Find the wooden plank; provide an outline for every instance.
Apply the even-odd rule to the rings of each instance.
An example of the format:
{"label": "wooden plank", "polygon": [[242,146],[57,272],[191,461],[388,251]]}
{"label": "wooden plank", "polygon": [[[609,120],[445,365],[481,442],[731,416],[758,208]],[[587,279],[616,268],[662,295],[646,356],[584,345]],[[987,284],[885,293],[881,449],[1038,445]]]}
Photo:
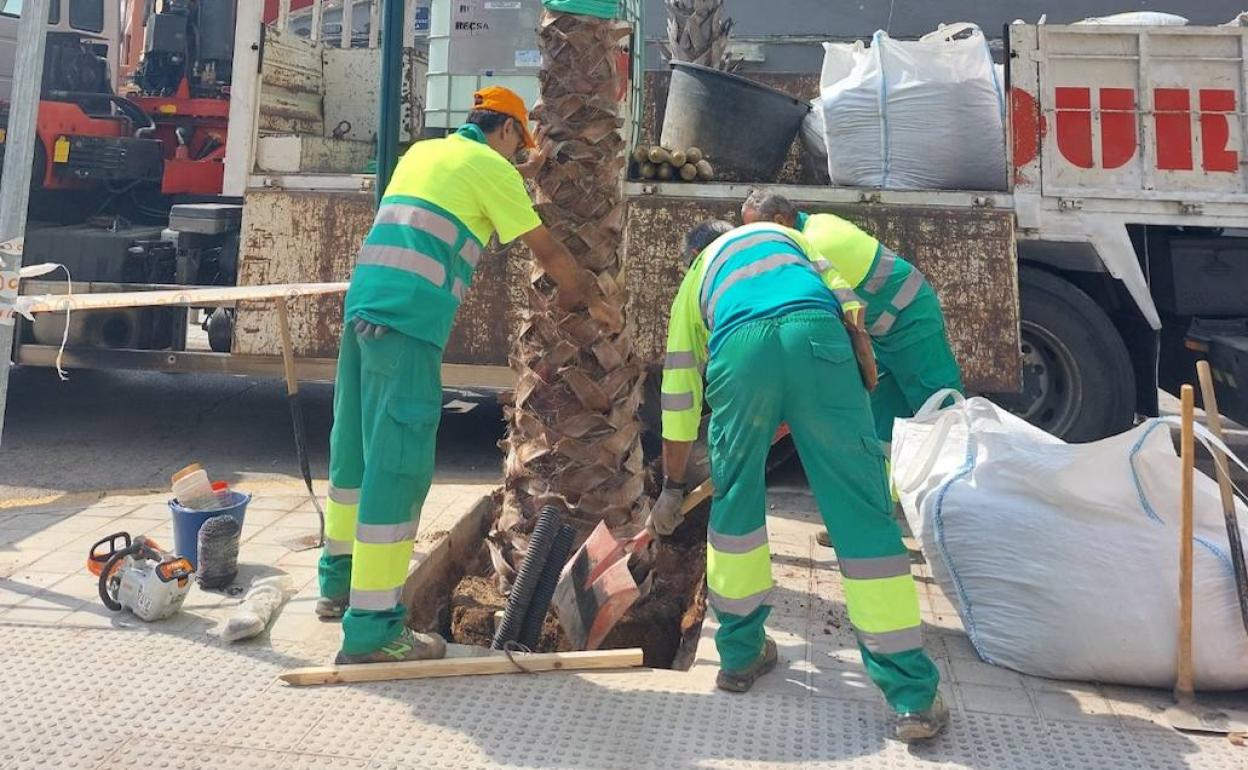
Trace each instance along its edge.
{"label": "wooden plank", "polygon": [[169,306],[209,306],[247,300],[267,300],[306,296],[337,295],[345,293],[348,287],[346,282],[287,284],[171,290],[62,295],[27,296],[19,297],[16,307],[21,313],[63,312],[67,309],[84,310]]}
{"label": "wooden plank", "polygon": [[492,656],[473,658],[449,658],[438,660],[335,666],[310,667],[291,670],[279,675],[279,679],[295,686],[420,679],[533,672],[597,670],[641,667],[644,655],[639,647],[629,649],[557,653],[513,654],[514,664],[508,657]]}

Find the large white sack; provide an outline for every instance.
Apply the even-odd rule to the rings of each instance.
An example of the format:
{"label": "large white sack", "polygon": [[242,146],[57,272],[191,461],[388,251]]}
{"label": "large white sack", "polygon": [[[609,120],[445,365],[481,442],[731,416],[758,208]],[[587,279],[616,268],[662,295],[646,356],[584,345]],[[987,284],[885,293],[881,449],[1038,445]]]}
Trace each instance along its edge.
{"label": "large white sack", "polygon": [[866,49],[862,41],[856,41],[852,43],[836,43],[826,42],[822,44],[825,53],[821,71],[820,84],[820,90],[827,88],[848,76],[853,70],[859,58],[865,54]]}
{"label": "large white sack", "polygon": [[801,160],[803,183],[825,185],[831,183],[828,171],[828,154],[825,136],[825,129],[821,97],[811,101],[811,109],[803,120],[800,129],[799,136],[802,151]]}
{"label": "large white sack", "polygon": [[[1064,443],[979,397],[958,405],[897,422],[892,447],[893,468],[905,513],[939,584],[956,604],[970,639],[984,660],[1035,676],[1159,687],[1174,684],[1177,644],[1180,465],[1167,422],[1155,419],[1119,436],[1080,446]],[[1197,471],[1194,516],[1194,658],[1196,686],[1201,689],[1248,688],[1248,634],[1242,626],[1217,483]],[[1248,542],[1248,508],[1237,502],[1243,538]]]}
{"label": "large white sack", "polygon": [[876,33],[868,50],[847,52],[825,46],[825,79],[841,72],[846,54],[854,59],[851,71],[822,90],[830,175],[836,184],[899,189],[956,189],[989,190],[1005,189],[1007,181],[1003,93],[984,34],[974,25],[960,24],[942,28],[918,41],[895,41],[882,31]]}
{"label": "large white sack", "polygon": [[1126,12],[1100,17],[1091,17],[1073,23],[1076,25],[1140,26],[1183,26],[1188,24],[1189,20],[1185,17],[1171,13],[1144,11]]}

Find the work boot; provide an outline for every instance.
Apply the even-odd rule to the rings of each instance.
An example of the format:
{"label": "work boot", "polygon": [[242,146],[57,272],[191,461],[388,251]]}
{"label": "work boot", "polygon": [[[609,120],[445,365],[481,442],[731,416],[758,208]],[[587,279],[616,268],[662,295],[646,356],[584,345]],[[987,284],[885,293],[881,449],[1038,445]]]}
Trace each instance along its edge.
{"label": "work boot", "polygon": [[825,530],[821,530],[816,536],[816,540],[819,545],[826,548],[832,548],[829,533]]}
{"label": "work boot", "polygon": [[948,725],[950,718],[949,711],[943,702],[943,698],[938,694],[930,707],[926,711],[902,713],[898,717],[895,729],[895,737],[901,742],[910,743],[932,739],[941,733]]}
{"label": "work boot", "polygon": [[440,635],[419,633],[405,627],[399,637],[376,651],[358,655],[348,655],[340,651],[335,659],[335,665],[347,665],[377,663],[386,663],[440,659],[445,657],[447,646],[445,641]]}
{"label": "work boot", "polygon": [[348,607],[349,596],[343,596],[338,598],[331,598],[323,597],[319,598],[315,606],[315,614],[321,619],[327,621],[339,620],[343,618]]}
{"label": "work boot", "polygon": [[770,637],[766,637],[763,651],[754,663],[743,669],[737,671],[719,670],[716,683],[718,688],[729,692],[744,693],[748,691],[758,679],[775,668],[778,661],[778,653],[776,643]]}

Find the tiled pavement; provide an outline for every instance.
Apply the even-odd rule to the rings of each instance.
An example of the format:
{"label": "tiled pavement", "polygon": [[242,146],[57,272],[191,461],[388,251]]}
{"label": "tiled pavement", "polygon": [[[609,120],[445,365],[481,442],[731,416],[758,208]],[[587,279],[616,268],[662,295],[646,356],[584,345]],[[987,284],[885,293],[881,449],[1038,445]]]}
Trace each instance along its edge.
{"label": "tiled pavement", "polygon": [[[689,672],[637,670],[622,673],[514,675],[295,689],[274,679],[283,669],[325,661],[337,647],[337,628],[314,619],[316,552],[291,553],[280,543],[315,526],[315,514],[295,486],[266,488],[247,511],[239,588],[257,576],[286,573],[299,590],[266,635],[252,642],[224,645],[210,631],[237,597],[193,590],[181,614],[152,625],[102,608],[82,561],[91,542],[120,529],[172,542],[168,508],[160,496],[109,496],[88,506],[0,511],[0,709],[0,768],[121,767],[708,768],[782,767],[917,768],[1247,768],[1248,752],[1221,737],[1182,735],[1158,723],[1168,693],[1035,679],[980,662],[962,631],[955,610],[916,558],[928,647],[941,669],[955,720],[949,734],[926,748],[909,749],[886,739],[890,715],[862,671],[845,613],[834,553],[813,543],[818,527],[809,494],[773,491],[770,523],[777,587],[771,629],[781,648],[782,666],[744,697],[714,691],[713,623],[708,619],[694,666]],[[421,533],[445,530],[490,490],[482,485],[437,485],[423,516]],[[1220,698],[1238,707],[1248,706],[1242,694]]]}

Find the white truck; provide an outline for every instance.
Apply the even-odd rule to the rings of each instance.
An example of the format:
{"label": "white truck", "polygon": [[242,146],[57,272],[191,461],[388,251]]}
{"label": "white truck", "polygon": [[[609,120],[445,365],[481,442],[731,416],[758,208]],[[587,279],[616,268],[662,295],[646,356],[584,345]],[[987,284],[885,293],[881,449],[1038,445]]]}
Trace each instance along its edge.
{"label": "white truck", "polygon": [[[1091,440],[1126,428],[1137,414],[1155,414],[1158,390],[1190,380],[1194,358],[1207,355],[1214,367],[1222,406],[1229,417],[1248,422],[1248,400],[1239,384],[1248,378],[1248,180],[1245,176],[1248,29],[1203,27],[1114,27],[1017,24],[1007,29],[1006,78],[1011,179],[1007,191],[900,191],[795,184],[782,190],[807,208],[838,211],[863,223],[899,252],[915,258],[943,297],[954,346],[971,389],[990,393],[1047,430],[1072,440]],[[352,87],[379,58],[350,59],[317,43],[276,32],[256,41],[241,12],[234,72],[260,74],[233,84],[237,111],[232,113],[225,179],[243,201],[238,283],[344,280],[372,217],[372,177],[358,169],[335,171],[302,166],[306,158],[342,154],[332,133],[349,112],[358,130],[372,112]],[[734,214],[748,185],[631,182],[624,261],[639,352],[658,369],[668,306],[681,272],[679,244],[686,229],[702,218]],[[506,358],[527,271],[521,258],[485,260],[447,351],[444,381],[448,386],[504,388],[512,381]],[[67,365],[256,374],[278,372],[276,328],[263,309],[240,306],[227,351],[194,349],[182,339],[162,349],[125,350],[71,343]],[[295,345],[305,377],[331,376],[340,320],[340,301],[331,299],[293,310]],[[50,365],[57,349],[26,331],[14,353],[19,364]],[[24,293],[48,292],[51,283],[30,281]],[[811,87],[793,85],[794,96],[811,98]],[[631,112],[640,121],[643,101],[633,99]]]}

